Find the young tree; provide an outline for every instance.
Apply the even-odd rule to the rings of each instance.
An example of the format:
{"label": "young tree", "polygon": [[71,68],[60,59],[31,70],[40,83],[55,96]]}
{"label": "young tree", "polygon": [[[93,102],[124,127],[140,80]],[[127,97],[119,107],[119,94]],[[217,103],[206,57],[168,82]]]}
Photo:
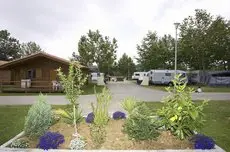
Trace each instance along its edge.
{"label": "young tree", "polygon": [[34,53],[41,52],[42,50],[40,46],[34,42],[29,42],[25,43],[22,43],[21,47],[22,55],[22,56],[26,56],[30,55]]}
{"label": "young tree", "polygon": [[87,79],[86,75],[85,77],[81,70],[81,66],[78,62],[72,61],[74,62],[71,62],[69,67],[69,71],[68,75],[65,75],[61,70],[61,68],[58,69],[58,75],[61,81],[62,86],[64,87],[64,91],[66,95],[66,98],[69,100],[73,107],[73,114],[74,118],[73,122],[75,130],[75,132],[74,136],[78,136],[76,125],[76,108],[78,111],[78,104],[79,106],[78,99],[79,97],[82,93],[83,92],[81,88],[85,83]]}
{"label": "young tree", "polygon": [[103,37],[98,30],[94,31],[89,30],[89,32],[85,35],[81,36],[81,37],[78,43],[78,51],[81,58],[85,65],[89,65],[94,63],[95,62],[101,72],[108,72],[108,69],[112,67],[113,64],[116,59],[116,50],[118,46],[117,45],[117,41],[114,37],[111,42],[108,36]]}
{"label": "young tree", "polygon": [[4,60],[7,61],[19,58],[21,57],[20,46],[19,41],[15,38],[10,36],[10,33],[6,30],[0,30],[0,60]]}

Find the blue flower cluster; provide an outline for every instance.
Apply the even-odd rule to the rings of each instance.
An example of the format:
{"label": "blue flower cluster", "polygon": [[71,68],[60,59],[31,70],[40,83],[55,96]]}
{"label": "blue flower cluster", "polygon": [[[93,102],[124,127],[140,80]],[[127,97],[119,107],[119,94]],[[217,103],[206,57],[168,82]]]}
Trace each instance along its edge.
{"label": "blue flower cluster", "polygon": [[55,132],[47,132],[42,136],[41,136],[39,140],[39,145],[38,143],[37,147],[45,150],[52,149],[57,149],[60,144],[64,143],[65,139],[64,141],[64,136],[59,133]]}
{"label": "blue flower cluster", "polygon": [[125,119],[126,117],[125,113],[120,111],[117,111],[113,113],[113,119],[117,120],[118,119]]}
{"label": "blue flower cluster", "polygon": [[94,120],[94,116],[93,112],[92,112],[88,114],[85,120],[87,123],[92,123]]}
{"label": "blue flower cluster", "polygon": [[213,139],[207,136],[200,134],[198,134],[193,137],[194,145],[194,149],[213,149],[215,145],[215,143]]}

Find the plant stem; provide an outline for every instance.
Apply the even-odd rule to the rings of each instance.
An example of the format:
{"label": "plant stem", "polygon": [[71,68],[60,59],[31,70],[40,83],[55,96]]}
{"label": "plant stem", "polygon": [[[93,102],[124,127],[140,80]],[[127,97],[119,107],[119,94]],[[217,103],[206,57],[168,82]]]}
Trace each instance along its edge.
{"label": "plant stem", "polygon": [[78,135],[76,124],[76,107],[74,103],[73,108],[74,121],[73,124],[74,122],[74,127],[75,131],[74,135]]}

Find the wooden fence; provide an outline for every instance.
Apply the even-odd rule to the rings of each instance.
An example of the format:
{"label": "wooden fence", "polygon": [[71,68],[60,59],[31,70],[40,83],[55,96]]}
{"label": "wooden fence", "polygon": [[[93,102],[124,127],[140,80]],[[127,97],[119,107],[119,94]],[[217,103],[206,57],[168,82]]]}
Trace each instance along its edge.
{"label": "wooden fence", "polygon": [[62,92],[61,88],[59,87],[55,87],[51,81],[31,81],[30,83],[26,81],[22,84],[24,82],[18,81],[0,81],[0,92],[13,93],[18,93],[23,92],[27,93],[34,92]]}

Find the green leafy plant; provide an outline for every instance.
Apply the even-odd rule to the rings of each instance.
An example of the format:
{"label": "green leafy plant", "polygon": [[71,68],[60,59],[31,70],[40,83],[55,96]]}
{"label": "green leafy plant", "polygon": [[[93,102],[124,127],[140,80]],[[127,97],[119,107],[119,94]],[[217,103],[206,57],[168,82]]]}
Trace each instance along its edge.
{"label": "green leafy plant", "polygon": [[164,106],[159,110],[157,112],[163,126],[168,130],[169,130],[180,139],[185,139],[185,138],[194,134],[194,131],[198,131],[203,125],[204,121],[204,116],[203,109],[206,104],[207,106],[207,101],[203,101],[202,104],[197,104],[192,101],[191,94],[194,91],[190,88],[186,89],[186,84],[183,79],[180,75],[177,75],[173,81],[175,89],[170,87],[166,89],[171,93],[168,97],[164,99]]}
{"label": "green leafy plant", "polygon": [[17,139],[13,141],[10,146],[12,148],[28,148],[29,146],[29,142],[27,140],[23,139]]}
{"label": "green leafy plant", "polygon": [[136,140],[148,140],[155,139],[159,136],[159,132],[157,130],[159,127],[158,123],[156,118],[151,116],[150,110],[148,108],[144,103],[140,104],[132,111],[132,112],[126,120],[123,127],[123,131],[128,134],[129,138]]}
{"label": "green leafy plant", "polygon": [[60,116],[56,114],[54,110],[52,110],[51,113],[51,126],[57,123],[58,121],[59,123],[60,117]]}
{"label": "green leafy plant", "polygon": [[[59,115],[63,120],[65,123],[69,124],[73,124],[74,117],[73,112],[68,112],[67,110],[59,109],[55,111],[55,114]],[[77,124],[81,122],[82,122],[83,118],[82,113],[80,110],[76,110],[75,117],[75,121]]]}
{"label": "green leafy plant", "polygon": [[[90,128],[92,139],[94,143],[96,148],[100,147],[103,142],[104,144],[106,136],[106,132],[105,128],[108,123],[109,119],[108,110],[109,104],[111,100],[111,95],[110,91],[106,88],[103,88],[102,93],[96,94],[97,100],[96,106],[95,107],[93,103],[91,104],[92,106],[94,117],[93,123],[91,124]],[[96,90],[95,91],[96,93]]]}
{"label": "green leafy plant", "polygon": [[75,136],[78,136],[76,124],[76,109],[78,109],[78,104],[79,104],[77,100],[82,93],[83,92],[81,88],[85,83],[87,79],[81,70],[81,66],[79,63],[79,62],[72,61],[70,64],[69,71],[68,75],[65,75],[61,70],[61,68],[58,69],[58,75],[61,81],[61,83],[64,89],[65,95],[66,93],[66,98],[69,100],[73,107],[72,106],[73,112],[73,122],[75,130]]}
{"label": "green leafy plant", "polygon": [[51,106],[46,102],[46,97],[41,94],[40,94],[36,103],[32,105],[28,112],[28,114],[25,121],[24,130],[26,135],[30,137],[38,137],[42,135],[47,131],[51,124],[52,120]]}
{"label": "green leafy plant", "polygon": [[132,114],[131,113],[133,110],[137,105],[137,100],[135,98],[131,97],[126,97],[128,98],[125,98],[121,104],[122,108],[128,112],[128,114]]}
{"label": "green leafy plant", "polygon": [[111,95],[110,91],[106,88],[103,88],[102,93],[96,93],[96,96],[97,100],[96,107],[92,102],[91,105],[93,110],[94,116],[94,124],[100,126],[107,125],[109,118],[108,112],[109,104],[111,100]]}

